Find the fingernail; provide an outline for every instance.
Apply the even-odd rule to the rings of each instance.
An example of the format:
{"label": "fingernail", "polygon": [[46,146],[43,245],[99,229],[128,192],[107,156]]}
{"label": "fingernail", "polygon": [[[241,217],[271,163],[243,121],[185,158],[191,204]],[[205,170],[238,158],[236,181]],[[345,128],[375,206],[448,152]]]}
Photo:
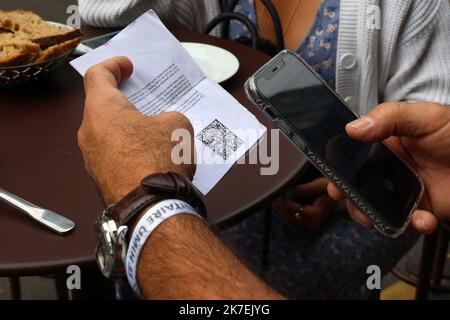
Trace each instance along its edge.
{"label": "fingernail", "polygon": [[427,227],[424,219],[420,219],[416,221],[416,227],[419,231],[423,232],[427,232]]}
{"label": "fingernail", "polygon": [[358,212],[355,217],[357,221],[357,222],[363,226],[367,226],[367,221],[364,215],[363,214]]}
{"label": "fingernail", "polygon": [[356,120],[348,124],[351,127],[355,129],[364,129],[370,127],[373,123],[373,119],[367,116]]}

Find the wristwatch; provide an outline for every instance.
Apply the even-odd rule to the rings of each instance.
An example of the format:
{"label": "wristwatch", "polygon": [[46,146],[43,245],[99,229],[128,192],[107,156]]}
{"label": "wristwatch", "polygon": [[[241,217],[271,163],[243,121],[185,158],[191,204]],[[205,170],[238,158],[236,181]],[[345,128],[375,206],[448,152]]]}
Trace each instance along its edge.
{"label": "wristwatch", "polygon": [[114,205],[110,205],[105,209],[100,217],[96,220],[95,225],[98,239],[96,249],[96,254],[98,266],[105,277],[119,280],[123,278],[125,274],[124,262],[127,250],[127,233],[130,227],[140,215],[141,211],[147,207],[163,200],[174,199],[185,201],[193,207],[206,221],[206,211],[200,194],[188,179],[176,173],[169,172],[165,174],[155,174],[148,176],[141,181],[140,186],[135,189]]}

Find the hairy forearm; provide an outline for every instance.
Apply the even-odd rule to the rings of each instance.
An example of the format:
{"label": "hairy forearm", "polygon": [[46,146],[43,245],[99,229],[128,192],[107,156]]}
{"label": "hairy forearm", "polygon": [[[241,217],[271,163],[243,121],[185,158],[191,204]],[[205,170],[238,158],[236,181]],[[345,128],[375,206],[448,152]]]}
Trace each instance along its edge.
{"label": "hairy forearm", "polygon": [[192,216],[184,215],[171,218],[158,227],[148,240],[141,253],[138,265],[137,275],[139,286],[145,298],[150,299],[278,299],[283,298],[253,274],[221,243],[203,222]]}

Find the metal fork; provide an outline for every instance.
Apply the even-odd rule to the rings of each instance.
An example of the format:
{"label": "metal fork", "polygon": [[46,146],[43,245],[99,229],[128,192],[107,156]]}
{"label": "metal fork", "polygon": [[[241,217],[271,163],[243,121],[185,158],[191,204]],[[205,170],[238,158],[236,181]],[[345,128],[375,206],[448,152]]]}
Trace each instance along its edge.
{"label": "metal fork", "polygon": [[37,206],[19,197],[0,188],[0,199],[11,205],[46,227],[60,234],[64,234],[69,232],[74,229],[75,225],[73,221],[62,216],[56,213],[46,209]]}

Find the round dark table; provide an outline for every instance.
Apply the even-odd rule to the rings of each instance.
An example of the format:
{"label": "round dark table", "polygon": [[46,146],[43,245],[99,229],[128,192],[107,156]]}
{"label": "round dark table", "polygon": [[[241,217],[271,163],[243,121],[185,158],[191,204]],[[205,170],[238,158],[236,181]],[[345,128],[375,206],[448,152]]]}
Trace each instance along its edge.
{"label": "round dark table", "polygon": [[[60,236],[44,228],[7,205],[0,203],[0,276],[20,276],[65,273],[68,266],[74,264],[86,267],[95,265],[94,250],[95,242],[94,221],[103,208],[102,200],[94,184],[85,170],[81,153],[77,144],[77,132],[82,118],[84,98],[82,79],[68,63],[59,69],[51,78],[21,88],[0,89],[0,187],[41,206],[62,214],[76,222],[76,229],[68,236]],[[280,169],[278,174],[273,176],[261,176],[259,165],[236,165],[205,198],[211,224],[223,228],[242,219],[259,207],[268,203],[273,196],[304,170],[306,161],[284,136],[280,135]],[[188,32],[173,32],[179,40],[212,44],[230,51],[238,57],[241,65],[238,73],[222,86],[229,92],[269,129],[274,127],[246,98],[243,89],[244,81],[269,60],[268,56],[251,48],[226,40]],[[111,31],[88,28],[84,30],[87,37]]]}

